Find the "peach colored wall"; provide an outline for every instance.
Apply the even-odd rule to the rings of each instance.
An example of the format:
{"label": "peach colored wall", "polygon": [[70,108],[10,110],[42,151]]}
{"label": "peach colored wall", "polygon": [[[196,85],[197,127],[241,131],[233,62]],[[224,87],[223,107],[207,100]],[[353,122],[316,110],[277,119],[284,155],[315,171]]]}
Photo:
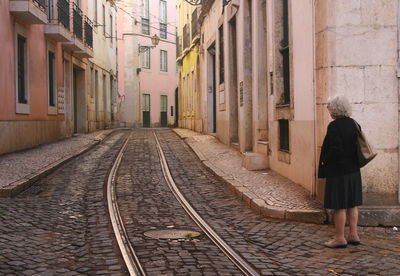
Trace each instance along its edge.
{"label": "peach colored wall", "polygon": [[[65,115],[48,115],[47,58],[47,52],[46,39],[44,35],[44,25],[27,25],[15,19],[9,12],[9,1],[0,1],[0,32],[2,35],[2,44],[0,54],[0,72],[1,94],[0,109],[0,120],[63,120]],[[24,27],[27,33],[27,41],[28,47],[27,51],[28,61],[28,73],[30,114],[16,114],[15,67],[15,22]],[[56,53],[56,65],[58,85],[62,84],[62,63],[60,47],[58,47]]]}
{"label": "peach colored wall", "polygon": [[[167,1],[167,32],[168,30],[167,41],[161,40],[158,46],[151,50],[150,59],[151,64],[150,69],[143,69],[139,75],[140,87],[140,94],[146,93],[150,92],[151,108],[151,123],[156,124],[160,122],[160,95],[168,95],[168,124],[174,124],[174,116],[170,116],[171,114],[171,106],[176,106],[175,105],[175,90],[178,85],[178,75],[176,69],[176,53],[175,36],[176,16],[176,9],[174,1]],[[150,36],[156,34],[160,37],[159,26],[159,1],[154,1],[150,0],[150,25],[155,28],[150,27]],[[164,72],[160,71],[160,50],[166,50],[168,59],[168,72]],[[137,36],[139,45],[151,45],[151,41],[149,37]],[[175,107],[174,108],[174,115],[176,114]]]}

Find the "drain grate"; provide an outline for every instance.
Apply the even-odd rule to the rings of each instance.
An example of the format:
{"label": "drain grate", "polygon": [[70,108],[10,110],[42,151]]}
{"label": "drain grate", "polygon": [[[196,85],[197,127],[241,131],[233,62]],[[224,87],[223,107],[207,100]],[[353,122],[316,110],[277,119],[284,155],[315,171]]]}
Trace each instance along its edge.
{"label": "drain grate", "polygon": [[164,230],[153,230],[145,232],[144,235],[151,238],[158,239],[169,239],[173,240],[178,239],[189,239],[197,237],[201,235],[199,232],[192,231],[188,230],[178,229],[168,229]]}

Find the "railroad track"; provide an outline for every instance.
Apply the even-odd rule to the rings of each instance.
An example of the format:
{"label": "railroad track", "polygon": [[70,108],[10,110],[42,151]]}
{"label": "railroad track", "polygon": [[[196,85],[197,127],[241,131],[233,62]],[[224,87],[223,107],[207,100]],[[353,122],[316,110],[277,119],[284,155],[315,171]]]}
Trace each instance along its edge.
{"label": "railroad track", "polygon": [[[260,275],[255,269],[232,248],[228,245],[198,213],[194,209],[180,191],[175,183],[170,171],[163,151],[156,133],[153,131],[162,170],[165,179],[171,191],[187,213],[209,238],[232,262],[244,275],[252,276],[256,276]],[[107,185],[107,195],[108,207],[114,232],[123,257],[129,272],[133,276],[142,276],[147,275],[141,265],[137,256],[129,239],[120,214],[117,201],[115,189],[115,181],[119,165],[120,165],[125,149],[130,137],[128,137],[122,147],[110,172]]]}

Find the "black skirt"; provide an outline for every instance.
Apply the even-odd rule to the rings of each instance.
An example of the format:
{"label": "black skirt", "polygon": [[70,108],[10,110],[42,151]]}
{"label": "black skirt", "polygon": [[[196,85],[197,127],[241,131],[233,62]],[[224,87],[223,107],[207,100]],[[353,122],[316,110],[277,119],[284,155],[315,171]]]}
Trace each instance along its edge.
{"label": "black skirt", "polygon": [[329,209],[346,209],[351,208],[362,205],[362,183],[360,171],[340,176],[333,177],[329,177],[326,179],[325,194],[324,204],[324,208]]}

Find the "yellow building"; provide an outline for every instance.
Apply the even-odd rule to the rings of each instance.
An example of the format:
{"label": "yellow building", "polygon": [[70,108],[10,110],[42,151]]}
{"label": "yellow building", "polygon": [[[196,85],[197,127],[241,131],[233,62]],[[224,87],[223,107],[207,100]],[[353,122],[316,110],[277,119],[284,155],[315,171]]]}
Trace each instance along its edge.
{"label": "yellow building", "polygon": [[187,128],[201,132],[202,128],[201,111],[199,107],[200,97],[200,93],[199,72],[198,68],[199,62],[198,60],[200,35],[200,30],[198,20],[199,9],[183,0],[178,0],[177,2],[179,23],[178,28],[177,53],[177,60],[179,71],[179,127]]}

